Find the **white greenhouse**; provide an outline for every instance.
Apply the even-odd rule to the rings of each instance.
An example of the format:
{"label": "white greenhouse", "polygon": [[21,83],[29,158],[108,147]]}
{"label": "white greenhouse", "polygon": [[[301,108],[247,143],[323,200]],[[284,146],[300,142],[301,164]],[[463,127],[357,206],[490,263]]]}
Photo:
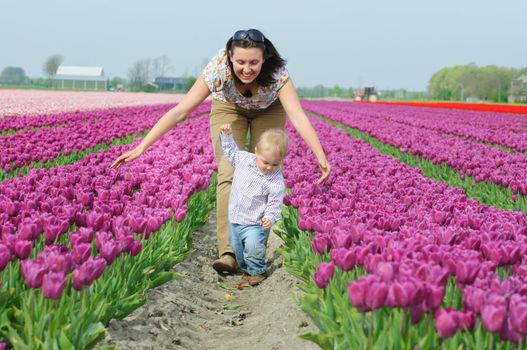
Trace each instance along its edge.
{"label": "white greenhouse", "polygon": [[56,89],[79,90],[97,90],[102,91],[107,90],[108,84],[107,79],[104,74],[103,67],[68,66],[59,66],[53,81],[53,87]]}

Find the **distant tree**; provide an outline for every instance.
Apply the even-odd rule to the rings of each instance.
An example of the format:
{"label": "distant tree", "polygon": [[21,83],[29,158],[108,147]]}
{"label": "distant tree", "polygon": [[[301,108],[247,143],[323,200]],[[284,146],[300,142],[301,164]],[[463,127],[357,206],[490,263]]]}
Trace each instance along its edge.
{"label": "distant tree", "polygon": [[49,57],[48,58],[45,62],[43,66],[43,70],[49,81],[49,84],[51,84],[51,81],[56,74],[58,68],[62,63],[64,59],[63,56],[59,55],[60,54],[56,54]]}
{"label": "distant tree", "polygon": [[173,69],[172,63],[171,59],[167,56],[166,55],[162,55],[152,60],[152,65],[153,77],[163,77]]}
{"label": "distant tree", "polygon": [[342,90],[339,85],[336,84],[330,89],[329,96],[334,97],[342,97]]}
{"label": "distant tree", "polygon": [[117,86],[124,86],[126,83],[125,79],[117,76],[112,78],[111,83],[110,83],[113,88],[116,89],[119,87]]}
{"label": "distant tree", "polygon": [[26,82],[27,78],[25,72],[22,68],[18,67],[5,67],[0,74],[0,84],[16,85],[20,85]]}
{"label": "distant tree", "polygon": [[151,63],[151,59],[140,59],[142,60],[137,60],[133,63],[128,72],[128,76],[129,80],[130,88],[133,91],[140,91],[144,85],[152,80]]}
{"label": "distant tree", "polygon": [[429,81],[428,89],[430,98],[438,100],[464,100],[468,97],[473,97],[494,102],[506,102],[509,97],[513,80],[520,76],[522,71],[527,71],[527,68],[518,69],[507,67],[499,67],[495,65],[490,65],[483,67],[479,67],[472,63],[464,66],[445,67],[433,74]]}

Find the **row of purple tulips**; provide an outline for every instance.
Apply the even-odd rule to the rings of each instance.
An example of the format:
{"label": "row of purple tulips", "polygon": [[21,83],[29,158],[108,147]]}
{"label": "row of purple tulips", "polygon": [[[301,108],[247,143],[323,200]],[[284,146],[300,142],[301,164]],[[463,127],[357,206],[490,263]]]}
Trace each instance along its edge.
{"label": "row of purple tulips", "polygon": [[[523,258],[527,252],[527,217],[519,212],[504,211],[482,205],[466,197],[461,190],[424,178],[419,170],[404,165],[392,158],[382,155],[363,142],[352,139],[349,135],[317,120],[312,121],[334,168],[331,179],[323,186],[315,185],[316,164],[306,163],[304,155],[308,151],[297,135],[291,133],[291,149],[284,163],[284,173],[287,185],[292,191],[285,201],[299,210],[299,229],[317,232],[311,244],[314,251],[330,260],[319,265],[313,278],[320,288],[327,288],[337,267],[344,272],[363,268],[369,274],[349,283],[348,289],[340,292],[348,294],[350,305],[363,312],[384,308],[410,309],[414,323],[419,322],[426,313],[435,316],[437,330],[442,337],[453,336],[457,330],[466,331],[473,329],[476,319],[481,319],[485,331],[499,333],[504,340],[519,341],[527,336],[527,296],[524,286],[527,281]],[[449,307],[446,295],[449,280],[455,281],[455,288],[462,296],[463,303],[458,310]],[[506,276],[499,276],[499,270],[507,271]]]}
{"label": "row of purple tulips", "polygon": [[505,187],[510,187],[514,194],[527,195],[527,180],[525,176],[527,172],[527,157],[520,153],[512,154],[497,148],[487,146],[475,141],[464,140],[457,137],[445,135],[439,132],[392,122],[377,117],[373,114],[355,114],[351,107],[348,112],[337,111],[317,102],[308,101],[305,107],[309,110],[350,127],[362,131],[384,143],[398,148],[403,152],[420,156],[437,164],[444,163],[457,171],[463,176],[474,176],[476,182],[489,182]]}

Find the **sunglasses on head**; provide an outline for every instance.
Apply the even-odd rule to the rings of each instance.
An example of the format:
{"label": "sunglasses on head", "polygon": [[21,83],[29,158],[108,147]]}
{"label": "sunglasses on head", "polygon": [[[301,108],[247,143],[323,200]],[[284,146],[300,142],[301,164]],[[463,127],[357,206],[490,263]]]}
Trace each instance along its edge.
{"label": "sunglasses on head", "polygon": [[258,30],[254,29],[250,29],[248,30],[240,30],[235,32],[232,38],[232,40],[236,41],[240,40],[244,40],[248,38],[254,42],[258,42],[263,43],[265,42],[265,38],[263,34]]}

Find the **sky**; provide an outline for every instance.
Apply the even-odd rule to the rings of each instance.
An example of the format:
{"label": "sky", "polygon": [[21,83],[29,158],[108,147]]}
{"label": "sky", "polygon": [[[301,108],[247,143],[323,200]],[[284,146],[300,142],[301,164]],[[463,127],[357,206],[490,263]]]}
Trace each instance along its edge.
{"label": "sky", "polygon": [[287,67],[295,86],[336,85],[356,88],[371,84],[380,89],[406,89],[412,91],[424,91],[432,74],[443,67],[473,63],[479,66],[494,65],[519,68],[527,66],[527,0],[445,0],[439,1],[417,0],[320,0],[186,1],[152,0],[148,1],[102,0],[81,1],[75,0],[0,0],[0,71],[8,66],[22,67],[29,77],[44,76],[42,67],[47,58],[54,54],[63,55],[63,65],[80,66],[102,66],[107,77],[126,77],[134,61],[167,55],[171,60],[173,68],[168,76],[180,76],[200,73],[203,66],[226,42],[237,29],[259,28],[288,62]]}

